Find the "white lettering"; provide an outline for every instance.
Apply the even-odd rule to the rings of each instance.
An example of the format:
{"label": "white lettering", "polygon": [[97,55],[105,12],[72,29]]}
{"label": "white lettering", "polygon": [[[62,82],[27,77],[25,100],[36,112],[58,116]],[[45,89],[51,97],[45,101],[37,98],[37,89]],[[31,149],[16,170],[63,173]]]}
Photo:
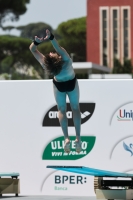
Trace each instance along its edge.
{"label": "white lettering", "polygon": [[[70,151],[70,153],[68,154],[67,155],[86,155],[86,151],[82,151],[80,153],[77,153],[76,151]],[[66,155],[65,155],[66,156]]]}
{"label": "white lettering", "polygon": [[62,156],[62,152],[52,152],[52,156]]}
{"label": "white lettering", "polygon": [[[50,111],[48,114],[48,115],[50,119],[54,118],[58,118],[58,111]],[[67,113],[66,111],[66,115],[68,119],[72,119],[72,111],[68,111]]]}
{"label": "white lettering", "polygon": [[82,148],[84,151],[87,147],[87,142],[83,141],[85,142],[82,142]]}
{"label": "white lettering", "polygon": [[75,147],[75,142],[73,141],[72,140],[71,145],[72,149],[76,148]]}
{"label": "white lettering", "polygon": [[50,111],[49,114],[49,118],[54,118],[54,112]]}
{"label": "white lettering", "polygon": [[[87,145],[88,143],[84,141],[82,143],[82,148],[84,151],[87,147]],[[75,147],[75,142],[73,141],[72,140],[71,145],[72,149],[76,148]]]}
{"label": "white lettering", "polygon": [[58,141],[57,142],[58,149],[62,149],[63,147],[62,148],[61,143],[62,142]]}
{"label": "white lettering", "polygon": [[57,145],[56,141],[52,142],[54,141],[51,142],[51,147],[53,150],[57,149]]}
{"label": "white lettering", "polygon": [[56,110],[55,114],[55,118],[58,118],[58,112]]}

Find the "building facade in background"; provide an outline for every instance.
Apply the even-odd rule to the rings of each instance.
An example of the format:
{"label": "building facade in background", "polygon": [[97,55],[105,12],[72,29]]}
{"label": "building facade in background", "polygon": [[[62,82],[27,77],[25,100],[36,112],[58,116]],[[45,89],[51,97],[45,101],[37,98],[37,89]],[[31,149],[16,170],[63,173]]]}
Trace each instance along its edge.
{"label": "building facade in background", "polygon": [[112,68],[113,68],[114,58],[118,59],[122,64],[124,60],[125,59],[129,59],[133,58],[133,44],[132,40],[133,30],[133,0],[87,0],[87,62],[91,62],[95,63]]}

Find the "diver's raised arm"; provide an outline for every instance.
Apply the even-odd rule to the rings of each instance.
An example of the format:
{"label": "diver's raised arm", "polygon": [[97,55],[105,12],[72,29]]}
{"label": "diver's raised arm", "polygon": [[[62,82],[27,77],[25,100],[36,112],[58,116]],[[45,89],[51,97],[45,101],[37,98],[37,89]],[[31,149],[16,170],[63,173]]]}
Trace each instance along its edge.
{"label": "diver's raised arm", "polygon": [[29,47],[30,50],[33,55],[36,59],[41,65],[44,69],[44,56],[37,48],[38,45],[43,42],[43,38],[39,38],[36,36],[35,35],[35,40],[33,41]]}
{"label": "diver's raised arm", "polygon": [[47,29],[46,32],[46,38],[45,36],[44,40],[49,39],[51,42],[56,52],[60,55],[61,55],[61,57],[65,60],[70,59],[70,57],[66,50],[60,46],[54,35]]}

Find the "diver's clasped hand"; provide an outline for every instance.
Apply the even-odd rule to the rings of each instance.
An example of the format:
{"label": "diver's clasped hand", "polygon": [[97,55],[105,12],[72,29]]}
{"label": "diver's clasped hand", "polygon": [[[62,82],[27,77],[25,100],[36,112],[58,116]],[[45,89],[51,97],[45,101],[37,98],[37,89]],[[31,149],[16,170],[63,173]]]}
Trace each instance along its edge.
{"label": "diver's clasped hand", "polygon": [[35,45],[38,45],[43,42],[43,37],[41,38],[37,37],[36,35],[34,40],[35,41],[33,41]]}
{"label": "diver's clasped hand", "polygon": [[33,41],[36,46],[43,42],[44,41],[50,39],[48,40],[53,40],[54,38],[54,36],[47,28],[46,32],[46,36],[47,37],[43,38],[44,37],[40,38],[36,36],[35,37],[34,41]]}
{"label": "diver's clasped hand", "polygon": [[53,40],[54,38],[54,36],[47,28],[46,33],[46,37],[43,39],[46,40],[46,39]]}

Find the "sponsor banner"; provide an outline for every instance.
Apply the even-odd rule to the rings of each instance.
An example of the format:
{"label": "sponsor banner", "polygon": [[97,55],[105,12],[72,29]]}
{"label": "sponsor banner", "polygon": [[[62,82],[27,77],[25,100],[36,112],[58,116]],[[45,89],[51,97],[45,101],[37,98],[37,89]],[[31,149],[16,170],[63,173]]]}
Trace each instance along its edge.
{"label": "sponsor banner", "polygon": [[[88,188],[93,190],[93,177],[86,176],[82,174],[74,174],[69,172],[67,173],[60,171],[59,172],[58,170],[53,173],[51,175],[51,173],[44,179],[42,183],[41,190],[42,194],[47,195],[51,193],[51,194],[56,195],[61,194],[59,195],[64,195],[64,196],[69,194],[69,193],[74,195],[75,190],[76,192],[76,196],[84,196],[88,196]],[[94,195],[94,193],[91,194]],[[82,192],[82,195],[81,194]]]}
{"label": "sponsor banner", "polygon": [[45,148],[43,153],[42,158],[44,160],[75,160],[83,158],[85,156],[90,153],[94,146],[96,138],[95,136],[81,136],[82,144],[82,151],[79,153],[75,152],[75,147],[74,143],[75,139],[75,136],[70,136],[71,146],[71,150],[69,154],[64,152],[64,136],[61,136],[49,142]]}
{"label": "sponsor banner", "polygon": [[74,142],[76,135],[73,120],[73,115],[68,97],[66,98],[67,106],[68,131],[71,142],[71,150],[70,154],[64,153],[64,137],[59,123],[57,107],[53,92],[52,80],[42,81],[0,81],[0,91],[1,95],[0,102],[0,120],[1,124],[0,143],[0,156],[1,160],[0,169],[1,172],[16,172],[20,173],[20,187],[21,195],[57,195],[75,196],[75,194],[82,196],[94,196],[94,177],[81,174],[77,174],[49,169],[45,167],[48,165],[66,165],[83,166],[105,170],[124,172],[129,172],[133,171],[132,163],[133,161],[133,107],[132,80],[84,80],[79,80],[80,96],[81,126],[82,151],[78,154],[75,151]]}
{"label": "sponsor banner", "polygon": [[[52,126],[56,127],[56,126],[60,127],[59,121],[58,118],[58,114],[57,105],[54,106],[46,113],[44,117],[43,124],[44,128],[45,126],[54,127]],[[95,109],[95,103],[80,103],[81,119],[81,124],[82,124],[88,121],[91,117],[92,116]],[[70,103],[67,103],[67,110],[66,114],[68,121],[68,125],[69,127],[74,126],[73,121],[73,116],[72,111],[70,105]]]}

